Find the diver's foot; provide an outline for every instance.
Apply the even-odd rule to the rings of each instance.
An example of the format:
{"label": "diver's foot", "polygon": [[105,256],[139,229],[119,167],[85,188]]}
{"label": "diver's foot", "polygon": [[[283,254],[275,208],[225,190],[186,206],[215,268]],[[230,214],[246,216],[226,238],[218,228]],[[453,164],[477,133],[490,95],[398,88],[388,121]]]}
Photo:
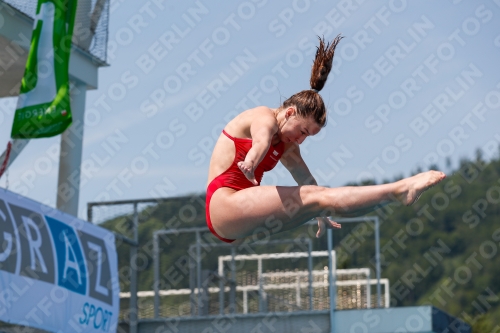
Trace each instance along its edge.
{"label": "diver's foot", "polygon": [[399,198],[405,205],[409,206],[418,200],[422,193],[428,189],[442,181],[446,176],[443,172],[431,170],[431,171],[424,172],[408,178],[401,180],[402,190],[399,194]]}

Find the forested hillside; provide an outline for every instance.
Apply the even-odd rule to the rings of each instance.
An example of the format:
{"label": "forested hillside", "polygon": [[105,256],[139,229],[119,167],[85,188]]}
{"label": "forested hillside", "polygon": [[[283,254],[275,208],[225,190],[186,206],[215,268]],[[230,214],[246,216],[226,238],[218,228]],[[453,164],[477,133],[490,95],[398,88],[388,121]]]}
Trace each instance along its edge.
{"label": "forested hillside", "polygon": [[[451,314],[474,324],[475,332],[490,333],[496,326],[500,333],[500,162],[497,158],[484,163],[479,152],[474,160],[462,160],[455,170],[446,170],[448,176],[444,181],[428,191],[413,206],[407,207],[397,204],[387,205],[372,214],[380,217],[382,277],[389,279],[391,286],[391,306],[405,306],[423,304],[431,304]],[[137,264],[140,269],[139,290],[153,290],[152,233],[157,229],[205,226],[204,194],[188,196],[183,199],[151,206],[140,213],[140,246]],[[373,226],[368,222],[343,224],[342,229],[334,232],[334,242],[338,255],[338,268],[369,267],[374,271],[374,247]],[[162,237],[161,246],[161,265],[162,269],[161,288],[185,288],[189,285],[187,275],[164,273],[172,267],[185,274],[187,270],[188,247],[196,241],[194,234],[181,234]],[[326,249],[326,237],[314,239],[315,227],[303,226],[289,232],[279,234],[266,239],[298,239],[305,236],[313,239],[314,250]],[[119,245],[119,254],[122,277],[122,290],[128,290],[128,280],[126,270],[129,261],[128,246]],[[227,249],[211,248],[202,252],[206,254],[203,260],[204,269],[216,269],[217,257],[220,253],[228,253]],[[130,226],[129,217],[123,216],[104,223],[105,227],[123,232]],[[268,247],[267,251],[294,251],[289,245]],[[203,242],[211,244],[221,243],[207,233],[202,238]]]}

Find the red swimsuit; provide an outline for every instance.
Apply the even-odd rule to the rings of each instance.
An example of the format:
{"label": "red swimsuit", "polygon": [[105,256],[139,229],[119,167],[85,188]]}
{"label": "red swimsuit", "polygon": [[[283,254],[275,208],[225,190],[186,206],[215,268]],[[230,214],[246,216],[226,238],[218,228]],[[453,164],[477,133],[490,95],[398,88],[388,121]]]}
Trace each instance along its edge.
{"label": "red swimsuit", "polygon": [[[234,241],[234,240],[223,238],[216,233],[212,225],[210,217],[210,212],[209,208],[212,195],[218,189],[222,187],[228,187],[239,191],[250,187],[257,186],[250,182],[237,166],[238,161],[244,161],[246,155],[252,146],[252,140],[244,138],[235,138],[233,137],[223,130],[223,133],[234,142],[235,148],[235,156],[233,161],[227,170],[212,180],[212,181],[208,186],[206,196],[206,219],[208,227],[213,234],[222,241],[230,243]],[[268,151],[254,172],[255,177],[260,186],[260,184],[264,172],[272,170],[276,165],[280,159],[284,151],[284,143],[280,142],[274,146],[271,145]]]}

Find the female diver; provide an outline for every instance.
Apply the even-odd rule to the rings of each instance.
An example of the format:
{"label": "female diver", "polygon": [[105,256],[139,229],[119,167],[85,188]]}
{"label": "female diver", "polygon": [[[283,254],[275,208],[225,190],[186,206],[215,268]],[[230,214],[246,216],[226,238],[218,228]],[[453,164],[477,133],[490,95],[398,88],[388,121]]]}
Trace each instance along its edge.
{"label": "female diver", "polygon": [[[335,48],[342,37],[337,36],[330,45],[321,39],[312,68],[310,82],[311,89],[299,92],[284,101],[280,107],[274,109],[265,106],[261,106],[244,111],[227,124],[215,145],[210,163],[206,201],[206,221],[211,232],[222,241],[239,243],[256,231],[265,229],[271,234],[292,229],[314,218],[318,221],[317,237],[321,236],[327,228],[340,228],[340,224],[325,216],[351,217],[365,214],[380,206],[397,200],[409,206],[416,201],[423,191],[436,184],[445,178],[445,174],[437,171],[429,171],[392,183],[369,186],[329,188],[319,186],[301,157],[299,146],[307,137],[317,134],[326,123],[326,109],[322,98],[318,93],[323,87],[331,69]],[[264,172],[274,169],[278,161],[282,162],[297,183],[297,186],[259,186]],[[276,221],[281,221],[277,228]]]}

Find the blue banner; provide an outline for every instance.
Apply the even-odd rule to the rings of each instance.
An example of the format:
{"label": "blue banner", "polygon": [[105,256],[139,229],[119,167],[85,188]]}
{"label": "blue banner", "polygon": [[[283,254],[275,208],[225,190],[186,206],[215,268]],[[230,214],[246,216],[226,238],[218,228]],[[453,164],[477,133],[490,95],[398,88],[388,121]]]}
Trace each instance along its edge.
{"label": "blue banner", "polygon": [[0,189],[0,320],[20,325],[34,327],[53,332],[116,332],[119,310],[119,283],[115,239],[112,232],[8,191]]}

